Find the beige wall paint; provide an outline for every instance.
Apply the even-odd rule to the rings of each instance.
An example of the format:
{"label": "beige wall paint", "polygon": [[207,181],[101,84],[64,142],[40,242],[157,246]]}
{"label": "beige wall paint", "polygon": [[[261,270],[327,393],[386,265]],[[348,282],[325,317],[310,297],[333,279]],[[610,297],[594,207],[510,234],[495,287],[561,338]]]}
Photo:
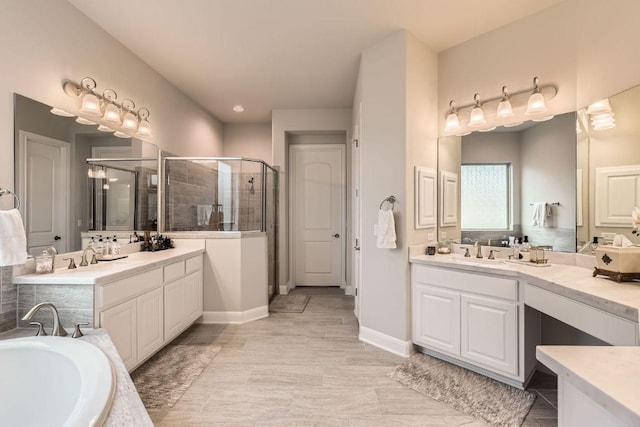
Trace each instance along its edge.
{"label": "beige wall paint", "polygon": [[155,141],[162,149],[182,155],[222,155],[222,124],[206,112],[66,1],[23,0],[0,2],[0,25],[3,35],[0,39],[0,55],[3,59],[3,70],[0,85],[0,145],[3,154],[0,158],[0,187],[14,189],[13,124],[13,92],[18,93],[44,103],[77,112],[77,103],[62,92],[62,82],[66,79],[77,82],[85,76],[92,76],[97,82],[99,91],[109,88],[116,90],[120,99],[131,98],[139,105],[147,107],[151,112],[150,121],[154,129]]}
{"label": "beige wall paint", "polygon": [[272,163],[272,127],[270,123],[262,124],[232,124],[226,123],[223,128],[223,151],[222,155],[226,157],[243,157],[262,160],[270,164]]}
{"label": "beige wall paint", "polygon": [[[437,161],[437,143],[435,118],[437,69],[435,55],[405,31],[400,31],[364,51],[362,55],[356,94],[354,100],[354,110],[361,109],[361,169],[362,237],[361,246],[362,268],[362,286],[360,290],[361,314],[360,325],[403,342],[410,340],[410,308],[408,244],[425,242],[429,232],[435,233],[435,229],[414,230],[414,205],[413,166],[418,165],[436,168]],[[397,197],[395,216],[398,249],[376,249],[373,227],[376,222],[380,201],[392,194]]]}

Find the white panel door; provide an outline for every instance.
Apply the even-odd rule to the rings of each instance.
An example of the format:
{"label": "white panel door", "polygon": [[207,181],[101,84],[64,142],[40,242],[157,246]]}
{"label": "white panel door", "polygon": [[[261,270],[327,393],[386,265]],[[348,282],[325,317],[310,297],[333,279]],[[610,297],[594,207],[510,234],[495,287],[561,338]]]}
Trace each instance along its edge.
{"label": "white panel door", "polygon": [[344,146],[328,144],[324,145],[307,145],[291,146],[292,182],[292,210],[293,260],[295,285],[314,286],[339,286],[343,284],[344,277],[343,270],[343,232],[345,175],[344,170]]}
{"label": "white panel door", "polygon": [[161,347],[164,341],[163,306],[163,288],[158,288],[141,296],[136,299],[138,334],[137,340],[138,356],[138,360],[144,359]]}
{"label": "white panel door", "polygon": [[68,206],[69,200],[68,196],[69,180],[68,174],[69,152],[69,143],[20,130],[19,135],[19,146],[18,179],[19,185],[18,194],[23,203],[21,208],[27,236],[27,251],[34,256],[40,254],[42,250],[50,246],[55,246],[59,253],[70,251],[68,239]]}
{"label": "white panel door", "polygon": [[441,189],[442,193],[441,208],[441,226],[455,226],[457,223],[458,199],[458,175],[455,173],[443,171],[441,173]]}
{"label": "white panel door", "polygon": [[436,170],[424,167],[416,166],[415,171],[415,229],[436,227],[436,208],[437,202],[436,200],[437,178]]}
{"label": "white panel door", "polygon": [[415,344],[456,355],[460,355],[460,293],[450,292],[416,283],[413,288],[413,335]]}
{"label": "white panel door", "polygon": [[472,296],[462,294],[461,299],[461,356],[484,366],[512,375],[518,375],[517,344],[517,307],[515,303],[509,303],[491,299]]}
{"label": "white panel door", "polygon": [[137,362],[137,305],[136,300],[133,299],[129,301],[118,305],[100,313],[100,327],[105,328],[107,331],[127,369],[131,369]]}

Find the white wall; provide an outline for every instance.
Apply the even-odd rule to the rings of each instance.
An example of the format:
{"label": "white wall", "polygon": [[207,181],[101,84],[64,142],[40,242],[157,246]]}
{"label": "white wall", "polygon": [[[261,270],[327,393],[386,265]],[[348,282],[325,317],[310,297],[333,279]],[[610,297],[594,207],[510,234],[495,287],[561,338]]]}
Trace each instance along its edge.
{"label": "white wall", "polygon": [[0,57],[3,63],[0,91],[0,148],[3,154],[0,158],[0,187],[14,189],[13,122],[13,92],[19,93],[36,100],[72,111],[77,111],[77,103],[62,92],[62,80],[78,81],[86,76],[92,76],[97,82],[99,91],[109,88],[116,90],[120,99],[131,98],[140,106],[146,106],[151,112],[150,121],[153,127],[155,141],[162,149],[181,155],[222,155],[222,127],[220,122],[207,113],[122,45],[64,0],[23,0],[0,2],[0,26],[2,33],[0,40]]}
{"label": "white wall", "polygon": [[[360,109],[361,135],[361,181],[362,227],[361,255],[362,263],[362,285],[360,290],[361,326],[382,335],[399,345],[410,340],[410,306],[408,244],[423,243],[434,229],[415,230],[413,222],[414,199],[413,182],[413,165],[436,167],[437,161],[437,145],[435,116],[437,75],[435,55],[405,31],[400,31],[364,51],[362,55],[354,104],[354,114]],[[390,195],[395,195],[398,201],[395,210],[397,249],[377,249],[372,231],[377,219],[377,213],[380,201]]]}
{"label": "white wall", "polygon": [[[298,133],[330,133],[343,132],[346,136],[344,143],[350,148],[351,134],[351,109],[301,109],[297,110],[272,110],[273,165],[279,167],[279,182],[278,221],[280,225],[279,230],[279,276],[278,283],[282,292],[286,292],[291,287],[289,269],[289,253],[288,249],[289,235],[288,222],[289,216],[288,189],[289,185],[288,176],[288,148],[290,144],[289,136]],[[350,228],[348,229],[346,245],[347,250],[346,277],[350,278],[351,254],[352,249]],[[347,148],[347,194],[350,194],[351,184],[350,163],[350,149]],[[351,214],[351,198],[347,196],[347,219]]]}
{"label": "white wall", "polygon": [[222,155],[226,157],[243,157],[263,160],[269,164],[272,164],[272,127],[270,123],[262,124],[232,124],[226,123],[223,128],[223,150]]}

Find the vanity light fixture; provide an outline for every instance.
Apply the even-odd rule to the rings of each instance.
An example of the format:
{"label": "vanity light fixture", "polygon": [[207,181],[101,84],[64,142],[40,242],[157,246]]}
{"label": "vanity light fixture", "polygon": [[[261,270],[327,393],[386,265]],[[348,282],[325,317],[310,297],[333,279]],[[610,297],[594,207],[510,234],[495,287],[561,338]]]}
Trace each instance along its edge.
{"label": "vanity light fixture", "polygon": [[[136,111],[134,100],[126,99],[118,104],[117,93],[111,89],[104,90],[101,95],[96,92],[97,83],[92,77],[84,77],[79,84],[69,81],[63,82],[63,89],[69,96],[81,99],[77,123],[89,125],[99,125],[98,131],[115,131],[114,136],[125,138],[135,136],[149,140],[152,136],[151,126],[148,120],[150,113],[147,108],[141,108]],[[50,111],[54,114],[73,117],[74,115],[63,110],[55,108]],[[92,119],[80,116],[97,117]]]}
{"label": "vanity light fixture", "polygon": [[[458,136],[462,136],[476,130],[481,131],[491,131],[497,126],[511,127],[520,125],[526,120],[544,121],[554,117],[546,113],[548,102],[558,94],[558,87],[553,84],[540,85],[538,77],[533,77],[533,87],[512,93],[508,91],[506,86],[502,86],[502,95],[491,98],[483,98],[482,103],[478,93],[474,94],[473,103],[458,106],[451,100],[446,114],[444,130],[447,134],[454,134]],[[463,113],[466,109],[470,110],[467,121]],[[486,115],[486,111],[495,111],[495,114]]]}
{"label": "vanity light fixture", "polygon": [[50,111],[52,114],[64,117],[75,117],[75,115],[64,110],[56,107],[53,107]]}
{"label": "vanity light fixture", "polygon": [[450,111],[446,118],[445,127],[445,132],[455,132],[461,129],[459,120],[456,109],[456,105],[454,100],[451,100],[449,104],[450,108]]}
{"label": "vanity light fixture", "polygon": [[470,117],[468,125],[472,128],[478,128],[483,126],[487,123],[485,118],[483,108],[482,110],[482,105],[480,102],[480,98],[478,93],[474,94],[474,99],[475,105],[470,114]]}
{"label": "vanity light fixture", "polygon": [[596,131],[611,129],[615,127],[615,114],[612,109],[609,99],[605,98],[589,105],[586,110],[586,113],[589,117],[592,129]]}

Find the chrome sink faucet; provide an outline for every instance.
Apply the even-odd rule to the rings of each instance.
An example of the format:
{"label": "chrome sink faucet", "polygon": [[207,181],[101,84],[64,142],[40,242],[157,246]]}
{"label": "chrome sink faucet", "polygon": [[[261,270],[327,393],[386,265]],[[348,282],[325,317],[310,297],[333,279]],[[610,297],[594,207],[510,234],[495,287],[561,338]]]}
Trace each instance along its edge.
{"label": "chrome sink faucet", "polygon": [[44,302],[36,305],[31,309],[30,308],[29,312],[21,319],[26,321],[31,320],[34,315],[42,308],[46,307],[50,309],[53,315],[53,325],[52,336],[67,336],[68,334],[61,324],[58,312],[55,306],[52,303]]}
{"label": "chrome sink faucet", "polygon": [[86,256],[88,251],[90,250],[94,253],[93,254],[90,264],[97,264],[98,262],[96,257],[97,253],[96,249],[92,246],[88,246],[83,250],[81,263],[80,264],[81,267],[86,266],[88,265],[87,258]]}
{"label": "chrome sink faucet", "polygon": [[473,246],[477,248],[477,251],[476,258],[480,258],[479,259],[483,258],[481,243],[478,241],[476,241]]}

